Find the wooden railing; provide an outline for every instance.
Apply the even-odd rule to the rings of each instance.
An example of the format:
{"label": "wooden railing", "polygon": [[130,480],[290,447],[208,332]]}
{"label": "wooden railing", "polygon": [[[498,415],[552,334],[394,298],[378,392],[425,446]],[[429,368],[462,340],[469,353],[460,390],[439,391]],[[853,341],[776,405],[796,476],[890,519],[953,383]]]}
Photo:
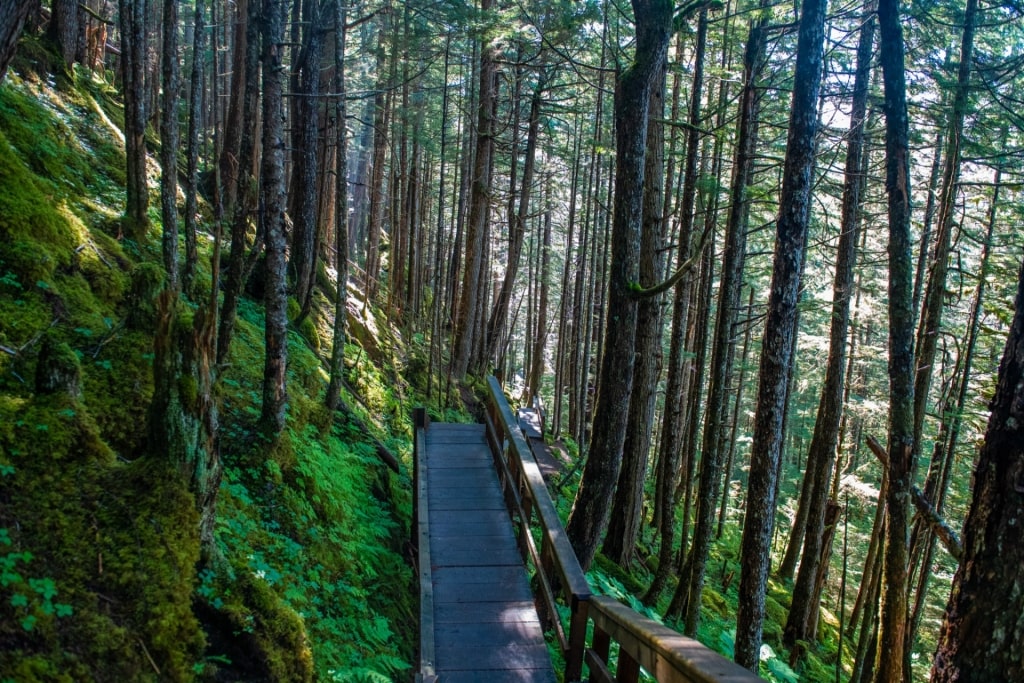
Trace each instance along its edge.
{"label": "wooden railing", "polygon": [[431,563],[427,485],[427,478],[422,475],[426,456],[425,431],[429,425],[429,417],[425,408],[415,408],[413,416],[414,424],[414,448],[413,459],[414,471],[412,539],[416,552],[418,577],[420,588],[420,625],[419,666],[416,676],[416,683],[431,683],[436,680],[435,669],[435,648],[433,586]]}
{"label": "wooden railing", "polygon": [[[641,667],[661,683],[750,683],[761,679],[694,640],[686,637],[644,616],[611,598],[593,595],[555,509],[539,468],[497,379],[490,377],[486,417],[487,434],[507,507],[515,525],[521,554],[535,569],[534,583],[540,617],[554,630],[565,659],[565,682],[581,681],[584,662],[593,681],[636,683]],[[617,666],[614,675],[609,670],[610,642],[619,643]],[[559,598],[569,609],[568,631],[564,626],[557,610]],[[586,645],[587,621],[593,621],[594,631],[591,646]],[[534,527],[540,532],[540,548],[534,537]]]}
{"label": "wooden railing", "polygon": [[[536,587],[539,592],[538,610],[543,621],[554,630],[566,660],[565,682],[581,680],[586,631],[587,608],[591,594],[589,585],[574,553],[549,495],[541,473],[496,378],[489,377],[489,399],[486,414],[487,433],[506,504],[517,530],[519,548],[524,560],[532,563],[536,571]],[[558,596],[570,609],[569,627],[567,632],[557,611]],[[539,549],[532,533],[535,522],[541,531],[541,543]]]}

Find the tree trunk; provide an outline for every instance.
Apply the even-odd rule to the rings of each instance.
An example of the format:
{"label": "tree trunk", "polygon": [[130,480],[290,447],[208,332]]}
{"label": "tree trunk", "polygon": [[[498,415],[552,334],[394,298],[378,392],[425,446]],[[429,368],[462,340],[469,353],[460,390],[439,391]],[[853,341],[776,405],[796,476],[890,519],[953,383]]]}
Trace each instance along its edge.
{"label": "tree trunk", "polygon": [[347,115],[345,75],[346,71],[345,49],[347,36],[346,23],[348,0],[334,0],[335,40],[335,78],[336,100],[335,105],[336,155],[335,190],[336,194],[335,213],[335,238],[337,283],[338,295],[335,305],[329,384],[326,397],[326,406],[332,411],[339,406],[341,388],[344,382],[344,350],[346,339],[346,328],[348,293],[348,226]]}
{"label": "tree trunk", "polygon": [[955,577],[939,638],[939,644],[932,670],[932,682],[941,683],[1024,680],[1024,592],[1021,588],[1024,577],[1024,547],[1020,542],[1020,523],[1024,516],[1024,441],[1021,437],[1021,426],[1024,422],[1024,268],[1022,264],[1015,303],[1015,313],[999,370],[997,385],[985,438],[974,474],[974,488],[964,534],[964,556]]}
{"label": "tree trunk", "polygon": [[[493,111],[496,96],[495,47],[485,40],[480,47],[478,118],[475,157],[473,167],[470,206],[466,231],[465,268],[459,303],[452,354],[453,376],[460,381],[465,378],[472,359],[473,351],[474,322],[480,301],[479,294],[483,285],[480,274],[483,262],[484,240],[489,211],[495,125]],[[492,11],[493,0],[481,0],[480,10],[485,17]]]}
{"label": "tree trunk", "polygon": [[546,85],[546,76],[543,72],[538,75],[538,81],[531,99],[522,181],[517,212],[510,210],[509,243],[506,270],[491,312],[487,328],[487,350],[485,355],[489,359],[493,359],[497,353],[499,332],[507,322],[512,291],[518,273],[526,225],[529,213],[540,125],[540,110]]}
{"label": "tree trunk", "polygon": [[50,20],[47,30],[47,37],[56,47],[64,63],[65,67],[70,68],[75,61],[79,52],[83,15],[78,0],[53,0]]}
{"label": "tree trunk", "polygon": [[655,78],[664,65],[672,24],[672,3],[666,0],[633,0],[636,29],[636,53],[631,66],[619,76],[615,94],[616,143],[616,175],[609,283],[608,318],[616,320],[607,329],[588,457],[566,530],[582,566],[589,569],[607,522],[610,501],[619,475],[633,377],[633,359],[636,329],[637,303],[629,287],[638,280],[640,231],[643,214],[643,185],[649,99]]}
{"label": "tree trunk", "polygon": [[148,187],[147,183],[145,133],[147,119],[145,103],[146,81],[146,45],[145,0],[119,0],[119,12],[122,47],[123,88],[125,120],[124,128],[126,155],[126,207],[124,221],[124,230],[128,237],[140,243],[145,242],[149,225],[148,212]]}
{"label": "tree trunk", "polygon": [[821,84],[826,0],[803,0],[799,24],[794,87],[778,219],[772,278],[760,365],[745,519],[741,548],[741,566],[735,652],[735,661],[756,672],[759,660],[776,501],[777,483],[784,435],[783,424],[790,381],[793,371],[799,289],[807,237],[814,170],[815,135],[818,127],[817,102]]}
{"label": "tree trunk", "polygon": [[541,246],[540,265],[538,276],[539,292],[538,298],[536,330],[533,340],[534,345],[531,354],[531,368],[527,382],[529,393],[526,404],[531,404],[534,398],[539,398],[544,366],[544,355],[548,333],[547,311],[549,295],[549,277],[552,243],[552,212],[550,191],[554,180],[549,177],[546,186],[547,190],[546,203],[543,221],[543,241]]}
{"label": "tree trunk", "polygon": [[322,58],[325,20],[323,6],[319,0],[303,0],[304,40],[298,59],[296,80],[298,87],[291,100],[294,113],[292,123],[296,130],[296,148],[293,153],[292,194],[294,198],[294,209],[290,259],[288,265],[293,295],[300,306],[303,316],[309,312],[318,256],[317,244],[318,226],[317,221],[319,145],[319,123],[320,75]]}
{"label": "tree trunk", "polygon": [[793,599],[782,641],[791,648],[799,641],[814,642],[815,634],[810,626],[819,608],[814,596],[819,573],[818,564],[822,554],[826,507],[842,412],[845,383],[847,329],[850,318],[850,301],[854,284],[859,226],[861,173],[874,28],[874,10],[869,6],[860,33],[847,152],[839,237],[833,288],[829,351],[814,430],[808,452],[807,478],[812,482],[808,500],[807,525],[799,571],[793,593]]}
{"label": "tree trunk", "polygon": [[[684,634],[695,638],[699,622],[701,598],[721,476],[722,455],[721,434],[726,402],[728,379],[733,352],[732,331],[739,307],[746,248],[746,225],[749,184],[756,141],[756,126],[760,103],[759,80],[764,65],[766,48],[765,19],[759,15],[750,26],[744,57],[744,86],[739,98],[739,117],[731,191],[731,202],[727,226],[712,349],[711,365],[707,378],[708,394],[703,436],[700,473],[697,497],[697,513],[689,562],[689,575],[679,578],[686,587],[685,598],[672,603],[686,603]],[[764,0],[758,5],[763,9],[769,5]]]}
{"label": "tree trunk", "polygon": [[[195,4],[192,57],[193,61],[190,80],[189,119],[187,147],[187,169],[185,213],[185,261],[182,273],[182,287],[187,296],[192,297],[194,278],[198,260],[197,234],[198,208],[198,171],[204,95],[205,32],[205,0],[196,0]],[[219,238],[220,230],[219,215],[218,214],[216,230]],[[219,203],[215,202],[215,210],[219,209]]]}
{"label": "tree trunk", "polygon": [[[257,179],[254,173],[256,158],[257,124],[260,106],[259,87],[260,45],[259,20],[261,8],[257,0],[244,0],[248,13],[239,29],[245,33],[244,76],[235,75],[245,80],[241,106],[242,130],[238,148],[238,158],[232,165],[238,178],[234,205],[228,202],[228,207],[232,212],[231,240],[217,342],[217,363],[222,364],[227,361],[239,301],[245,281],[247,241],[251,216],[257,202]],[[230,156],[229,140],[225,147],[225,154]],[[232,183],[228,182],[229,194]]]}
{"label": "tree trunk", "polygon": [[284,22],[287,11],[287,0],[263,0],[262,32],[263,36],[263,119],[261,179],[261,219],[265,243],[265,356],[262,411],[260,419],[261,429],[268,438],[275,440],[284,428],[287,399],[286,375],[287,355],[287,305],[285,215],[283,80],[282,59],[284,36]]}
{"label": "tree trunk", "polygon": [[913,452],[911,464],[911,474],[916,468],[916,459],[920,453],[924,422],[934,362],[942,324],[943,307],[957,200],[964,121],[968,106],[973,46],[978,0],[966,0],[958,76],[948,130],[939,201],[935,251],[924,295],[924,307],[917,336],[917,344],[914,355],[917,368],[914,387],[914,411]]}
{"label": "tree trunk", "polygon": [[2,83],[8,66],[16,51],[17,45],[29,15],[34,9],[38,9],[38,4],[36,0],[0,0],[0,27],[0,83]]}
{"label": "tree trunk", "polygon": [[[629,411],[620,472],[613,499],[610,520],[602,551],[607,557],[621,566],[629,568],[635,550],[643,513],[644,488],[653,429],[655,393],[661,368],[662,324],[661,295],[642,298],[638,304],[634,362],[634,386],[629,401]],[[665,229],[663,188],[664,126],[661,120],[664,116],[665,73],[662,69],[651,89],[645,165],[642,226],[639,259],[639,285],[645,288],[658,284],[663,275],[663,246]]]}
{"label": "tree trunk", "polygon": [[889,447],[887,506],[888,514],[885,537],[884,573],[875,679],[878,683],[900,683],[903,679],[903,650],[907,614],[908,504],[912,482],[914,425],[914,368],[912,291],[913,269],[911,260],[909,142],[904,61],[904,47],[898,0],[879,0],[878,14],[886,123],[886,187],[888,198],[889,252]]}
{"label": "tree trunk", "polygon": [[163,25],[163,48],[161,56],[162,86],[163,97],[160,126],[161,138],[160,158],[161,168],[162,257],[167,276],[166,287],[177,294],[180,290],[179,273],[177,197],[177,157],[179,142],[179,130],[178,115],[180,68],[178,53],[178,21],[177,0],[164,0]]}
{"label": "tree trunk", "polygon": [[[949,417],[948,434],[944,440],[941,435],[947,432],[945,421],[936,444],[936,451],[942,451],[941,457],[937,454],[931,464],[924,494],[929,503],[933,501],[936,514],[942,514],[949,485],[949,479],[958,443],[967,401],[969,379],[972,375],[973,360],[980,327],[993,235],[997,217],[1002,171],[1001,166],[995,172],[993,193],[978,271],[978,279],[969,317],[966,346],[963,351],[955,405],[946,413]],[[914,599],[907,629],[906,654],[908,661],[914,645],[916,636],[925,608],[936,537],[923,518],[919,518],[915,528],[915,534],[924,547]],[[909,673],[911,664],[904,661]]]}

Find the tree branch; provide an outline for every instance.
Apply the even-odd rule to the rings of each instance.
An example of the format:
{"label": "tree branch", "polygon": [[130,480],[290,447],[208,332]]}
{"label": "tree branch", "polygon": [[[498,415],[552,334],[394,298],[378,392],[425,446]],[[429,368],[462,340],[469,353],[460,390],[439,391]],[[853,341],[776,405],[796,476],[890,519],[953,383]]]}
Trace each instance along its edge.
{"label": "tree branch", "polygon": [[700,241],[693,254],[666,280],[649,288],[643,288],[638,285],[632,285],[630,294],[635,298],[645,298],[659,295],[675,286],[678,282],[695,268],[699,263],[713,228],[710,226],[703,231]]}
{"label": "tree branch", "polygon": [[[942,519],[918,487],[911,486],[912,500],[918,512],[953,558],[959,561],[963,554],[963,548],[957,533]],[[865,440],[869,448],[875,455],[884,467],[888,468],[888,454],[884,447],[872,436],[868,435]]]}

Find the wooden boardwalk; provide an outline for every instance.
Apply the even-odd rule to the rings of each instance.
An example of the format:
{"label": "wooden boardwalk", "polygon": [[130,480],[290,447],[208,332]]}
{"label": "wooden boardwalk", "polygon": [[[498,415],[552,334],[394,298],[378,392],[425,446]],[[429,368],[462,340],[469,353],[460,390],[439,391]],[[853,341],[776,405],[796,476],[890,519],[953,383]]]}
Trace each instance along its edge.
{"label": "wooden boardwalk", "polygon": [[555,676],[499,484],[483,425],[433,424],[426,431],[425,475],[429,515],[429,540],[433,601],[435,671],[441,683],[485,682],[555,682]]}

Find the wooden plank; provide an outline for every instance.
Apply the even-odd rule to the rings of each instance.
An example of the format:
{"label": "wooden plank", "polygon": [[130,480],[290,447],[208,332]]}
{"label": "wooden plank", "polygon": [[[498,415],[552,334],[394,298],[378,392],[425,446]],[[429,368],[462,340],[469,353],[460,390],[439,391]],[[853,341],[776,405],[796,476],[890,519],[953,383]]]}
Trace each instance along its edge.
{"label": "wooden plank", "polygon": [[[528,586],[521,576],[516,581],[505,583],[458,583],[450,581],[434,581],[433,594],[434,604],[449,603],[478,602],[504,602],[509,600],[522,601],[530,600],[532,596]],[[444,567],[437,567],[438,571],[445,569]]]}
{"label": "wooden plank", "polygon": [[457,585],[467,585],[479,583],[483,584],[502,585],[517,582],[526,582],[526,574],[523,568],[497,565],[484,567],[443,567],[435,569],[433,573],[435,584],[441,581],[449,581]]}
{"label": "wooden plank", "polygon": [[[538,644],[545,647],[543,635],[539,622],[476,623],[470,622],[439,625],[436,631],[438,641],[453,643],[464,643],[469,647],[485,648],[502,647],[511,642],[525,642]],[[476,663],[469,662],[464,668],[477,667]]]}
{"label": "wooden plank", "polygon": [[509,601],[505,603],[448,603],[435,605],[435,624],[467,623],[516,622],[539,622],[534,603],[530,601]]}
{"label": "wooden plank", "polygon": [[513,671],[503,670],[495,670],[449,671],[444,674],[444,683],[479,683],[483,681],[490,683],[556,683],[556,678],[550,666],[546,669],[537,669]]}
{"label": "wooden plank", "polygon": [[485,553],[476,548],[463,549],[459,548],[449,548],[439,552],[435,551],[433,558],[433,566],[437,567],[446,566],[471,566],[522,565],[520,555],[514,545],[507,545],[500,548],[488,549]]}
{"label": "wooden plank", "polygon": [[461,511],[449,510],[439,510],[431,512],[431,525],[457,524],[461,523],[474,524],[492,523],[505,524],[510,524],[507,512],[504,510],[482,510],[468,519],[466,515]]}
{"label": "wooden plank", "polygon": [[504,669],[510,670],[539,669],[551,666],[547,649],[543,641],[525,642],[518,640],[516,634],[510,632],[506,643],[483,648],[461,641],[438,645],[436,653],[437,671],[465,669],[499,670]]}
{"label": "wooden plank", "polygon": [[491,602],[505,602],[509,600],[522,601],[530,600],[532,596],[527,585],[523,583],[509,584],[491,584],[475,583],[458,585],[444,582],[434,584],[434,604],[446,603]]}
{"label": "wooden plank", "polygon": [[430,498],[430,502],[431,510],[441,511],[450,510],[471,512],[474,511],[505,511],[504,502],[499,498],[492,496],[474,496],[470,498],[459,498],[448,496],[449,497]]}

